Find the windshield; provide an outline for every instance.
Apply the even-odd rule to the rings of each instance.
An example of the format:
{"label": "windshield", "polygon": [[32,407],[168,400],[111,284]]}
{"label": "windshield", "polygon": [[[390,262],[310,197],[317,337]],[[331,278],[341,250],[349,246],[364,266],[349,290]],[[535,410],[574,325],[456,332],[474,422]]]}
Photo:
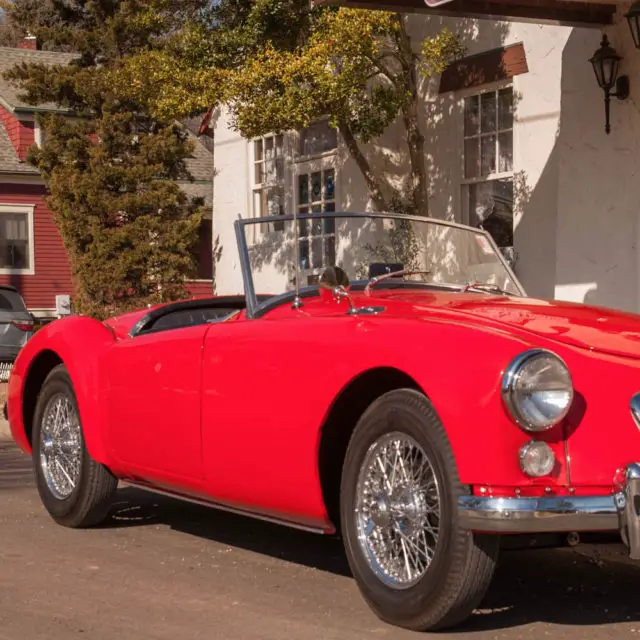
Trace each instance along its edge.
{"label": "windshield", "polygon": [[[298,245],[292,216],[241,221],[239,238],[245,264],[245,285],[249,284],[248,293],[277,295],[295,290],[297,262],[301,289],[316,285],[324,269],[330,266],[339,266],[345,271],[351,283],[366,282],[373,277],[397,270],[430,271],[428,276],[406,276],[415,282],[462,287],[473,282],[493,284],[510,294],[523,295],[521,288],[497,247],[484,231],[431,219],[377,214],[340,214],[307,214],[298,216]],[[391,282],[398,287],[398,281],[395,277]]]}

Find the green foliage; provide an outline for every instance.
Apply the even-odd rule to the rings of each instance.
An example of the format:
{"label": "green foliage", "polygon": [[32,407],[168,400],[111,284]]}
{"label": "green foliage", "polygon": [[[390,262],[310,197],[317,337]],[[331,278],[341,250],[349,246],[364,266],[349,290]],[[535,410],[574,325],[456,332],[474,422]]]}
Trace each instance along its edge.
{"label": "green foliage", "polygon": [[77,287],[74,305],[76,311],[101,318],[119,312],[158,302],[186,297],[183,280],[194,271],[192,253],[201,219],[196,202],[189,202],[175,180],[185,175],[184,160],[191,146],[184,133],[171,126],[156,127],[153,131],[144,128],[131,114],[114,113],[93,122],[74,123],[61,116],[49,116],[47,123],[48,137],[43,149],[32,149],[30,159],[40,170],[51,191],[48,201],[70,256]]}
{"label": "green foliage", "polygon": [[[11,17],[53,48],[68,48],[78,53],[77,61],[67,66],[20,65],[7,75],[21,85],[24,98],[32,104],[53,102],[69,110],[74,119],[57,115],[41,119],[46,135],[44,147],[31,149],[30,160],[40,171],[51,193],[48,200],[69,255],[76,284],[74,310],[101,318],[145,305],[186,297],[185,280],[195,275],[194,249],[201,220],[199,200],[189,200],[175,181],[189,178],[185,162],[194,149],[185,132],[169,118],[148,116],[146,105],[151,94],[160,106],[158,87],[170,78],[167,68],[156,68],[155,82],[140,83],[115,71],[127,69],[128,60],[160,49],[183,25],[206,14],[206,0],[51,0],[52,16],[35,24],[24,11],[30,0],[17,0]],[[131,81],[126,91],[114,79]]]}

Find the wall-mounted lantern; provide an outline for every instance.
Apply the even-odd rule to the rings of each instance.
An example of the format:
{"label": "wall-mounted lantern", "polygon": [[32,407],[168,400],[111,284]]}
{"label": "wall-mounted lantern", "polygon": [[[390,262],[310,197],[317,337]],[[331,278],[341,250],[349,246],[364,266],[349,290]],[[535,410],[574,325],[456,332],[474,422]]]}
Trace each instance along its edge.
{"label": "wall-mounted lantern", "polygon": [[[605,130],[608,135],[610,132],[610,97],[613,96],[621,100],[627,99],[629,95],[629,78],[625,75],[618,77],[619,63],[622,58],[609,43],[606,33],[603,35],[600,48],[596,51],[590,61],[594,70],[598,84],[605,94]],[[616,91],[612,93],[612,90],[615,85]]]}
{"label": "wall-mounted lantern", "polygon": [[624,16],[627,20],[635,46],[636,48],[640,48],[640,2],[635,2]]}

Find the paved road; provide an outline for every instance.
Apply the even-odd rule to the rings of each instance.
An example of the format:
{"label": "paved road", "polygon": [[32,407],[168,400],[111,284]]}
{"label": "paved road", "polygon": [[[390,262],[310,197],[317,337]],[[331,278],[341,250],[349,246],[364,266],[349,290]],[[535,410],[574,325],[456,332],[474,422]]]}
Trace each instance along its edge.
{"label": "paved road", "polygon": [[[100,529],[74,532],[55,525],[45,513],[33,487],[29,460],[7,443],[0,443],[0,640],[66,640],[77,637],[121,640],[261,639],[340,640],[425,637],[381,624],[363,603],[349,574],[339,541],[217,512],[126,488],[119,492],[110,524]],[[589,545],[579,552],[574,549],[505,552],[494,585],[481,610],[460,632],[440,635],[443,639],[467,637],[479,640],[562,638],[577,640],[640,637],[640,568],[624,560],[616,547],[607,547],[600,558]]]}

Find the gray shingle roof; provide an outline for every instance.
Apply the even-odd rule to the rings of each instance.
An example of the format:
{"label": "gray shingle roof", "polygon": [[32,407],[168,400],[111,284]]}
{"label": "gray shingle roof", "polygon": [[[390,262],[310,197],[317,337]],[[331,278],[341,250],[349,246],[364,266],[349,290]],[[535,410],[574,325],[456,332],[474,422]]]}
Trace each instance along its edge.
{"label": "gray shingle roof", "polygon": [[37,169],[28,163],[19,161],[17,154],[7,132],[1,122],[0,125],[0,173],[38,174]]}
{"label": "gray shingle roof", "polygon": [[[78,55],[74,54],[43,51],[34,51],[14,48],[0,47],[0,103],[11,111],[16,110],[57,110],[56,105],[50,104],[40,105],[36,108],[25,103],[17,97],[21,90],[1,76],[5,71],[22,62],[37,62],[50,65],[70,63]],[[212,205],[213,154],[191,133],[190,137],[195,143],[195,149],[192,157],[187,160],[186,164],[194,179],[194,183],[184,182],[180,184],[189,196],[204,197],[207,207]],[[25,162],[20,162],[14,148],[4,127],[0,123],[0,172],[7,173],[38,174],[37,169]]]}
{"label": "gray shingle roof", "polygon": [[33,62],[47,65],[68,64],[74,59],[79,57],[75,54],[44,51],[35,51],[23,49],[4,47],[0,47],[0,102],[11,111],[18,110],[31,111],[56,110],[60,109],[54,104],[48,103],[39,105],[35,107],[26,103],[19,99],[18,95],[23,91],[3,77],[4,72],[23,62]]}

